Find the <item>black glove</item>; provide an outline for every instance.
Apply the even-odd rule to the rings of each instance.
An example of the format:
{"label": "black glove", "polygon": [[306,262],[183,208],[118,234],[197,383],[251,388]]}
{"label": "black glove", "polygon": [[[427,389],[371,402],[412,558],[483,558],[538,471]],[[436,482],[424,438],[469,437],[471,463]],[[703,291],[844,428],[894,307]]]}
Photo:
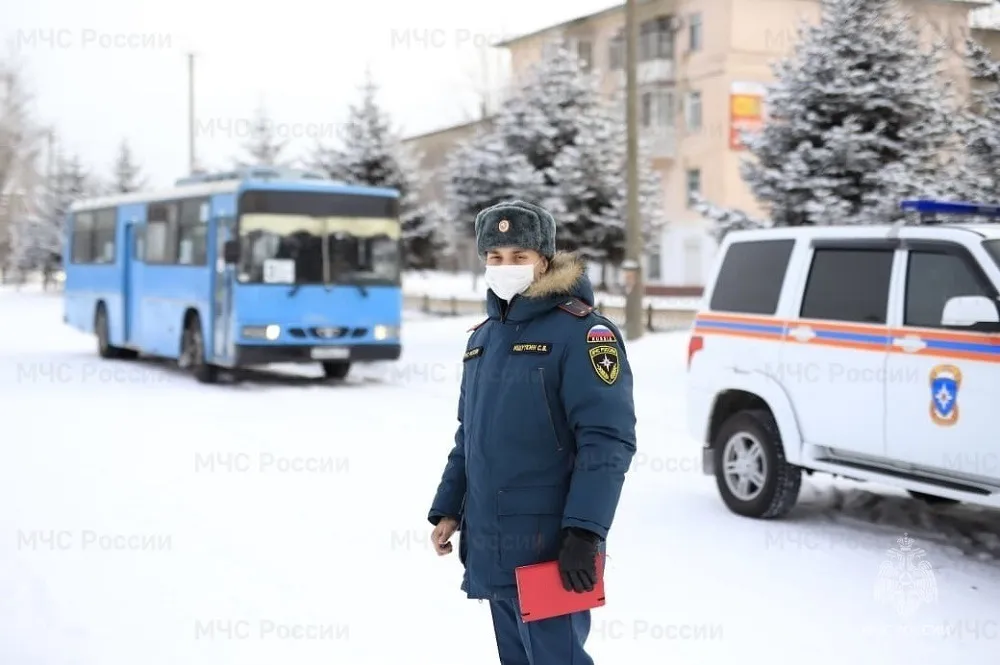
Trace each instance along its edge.
{"label": "black glove", "polygon": [[563,530],[561,547],[558,560],[559,569],[565,591],[580,593],[592,591],[597,581],[596,560],[600,539],[598,535],[583,529],[570,527]]}

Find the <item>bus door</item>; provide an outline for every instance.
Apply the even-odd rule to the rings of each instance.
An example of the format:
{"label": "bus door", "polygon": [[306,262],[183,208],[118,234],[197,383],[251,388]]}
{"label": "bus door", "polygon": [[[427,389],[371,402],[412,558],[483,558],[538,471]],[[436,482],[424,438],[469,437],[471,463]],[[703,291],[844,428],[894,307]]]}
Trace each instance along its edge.
{"label": "bus door", "polygon": [[143,246],[145,226],[144,217],[139,219],[136,215],[124,225],[125,237],[124,247],[127,248],[123,263],[123,300],[122,304],[123,322],[123,343],[131,347],[140,348],[142,326],[141,317],[142,306],[141,297],[141,287],[143,263]]}
{"label": "bus door", "polygon": [[217,219],[216,225],[214,288],[214,297],[213,354],[217,362],[233,362],[232,320],[233,300],[233,283],[235,278],[236,266],[226,264],[224,258],[224,247],[226,242],[234,238],[235,218],[228,215]]}

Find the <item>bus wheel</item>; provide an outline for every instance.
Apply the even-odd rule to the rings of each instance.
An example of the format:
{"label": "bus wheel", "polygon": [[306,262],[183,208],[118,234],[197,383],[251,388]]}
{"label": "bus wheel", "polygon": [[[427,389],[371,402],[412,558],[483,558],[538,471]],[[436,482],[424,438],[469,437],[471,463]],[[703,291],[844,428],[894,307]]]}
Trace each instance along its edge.
{"label": "bus wheel", "polygon": [[107,313],[104,304],[100,303],[96,309],[94,328],[97,339],[99,357],[107,359],[116,359],[121,357],[123,349],[110,345],[110,334]]}
{"label": "bus wheel", "polygon": [[349,362],[323,362],[322,366],[324,374],[327,379],[343,380],[348,375],[351,365]]}
{"label": "bus wheel", "polygon": [[182,335],[181,352],[177,363],[181,368],[191,370],[197,381],[204,383],[215,383],[218,378],[218,367],[205,363],[204,340],[199,316],[195,315],[189,318]]}

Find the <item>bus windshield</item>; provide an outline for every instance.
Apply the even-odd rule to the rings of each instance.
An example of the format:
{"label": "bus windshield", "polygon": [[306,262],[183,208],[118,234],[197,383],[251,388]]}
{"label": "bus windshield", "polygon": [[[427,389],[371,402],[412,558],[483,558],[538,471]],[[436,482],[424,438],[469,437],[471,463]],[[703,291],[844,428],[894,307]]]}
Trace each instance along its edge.
{"label": "bus windshield", "polygon": [[[239,235],[241,242],[240,282],[267,284],[398,284],[401,273],[400,241],[401,231],[399,220],[387,215],[386,200],[367,197],[350,197],[378,202],[378,209],[361,209],[356,205],[347,207],[347,214],[330,214],[330,198],[345,199],[340,195],[282,192],[266,192],[274,204],[274,195],[298,197],[290,206],[273,205],[257,206],[268,208],[292,208],[286,212],[270,211],[250,212],[244,207],[239,219]],[[357,213],[374,212],[383,214],[370,216]]]}

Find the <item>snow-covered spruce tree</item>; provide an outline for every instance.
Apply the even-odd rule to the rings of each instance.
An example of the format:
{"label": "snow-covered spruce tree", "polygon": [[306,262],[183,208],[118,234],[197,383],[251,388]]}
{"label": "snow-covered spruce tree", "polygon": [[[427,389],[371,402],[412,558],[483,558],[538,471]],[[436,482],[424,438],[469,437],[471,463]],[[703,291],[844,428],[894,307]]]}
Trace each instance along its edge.
{"label": "snow-covered spruce tree", "polygon": [[692,206],[695,211],[714,222],[713,234],[717,242],[721,242],[730,231],[745,229],[765,228],[771,225],[767,222],[754,218],[739,210],[723,208],[714,204],[700,196],[696,195]]}
{"label": "snow-covered spruce tree", "polygon": [[241,168],[259,166],[283,167],[288,165],[283,156],[288,146],[288,140],[280,138],[277,127],[264,106],[260,105],[256,110],[252,119],[248,120],[247,129],[248,136],[243,146],[244,155],[236,160],[237,167]]}
{"label": "snow-covered spruce tree", "polygon": [[966,66],[974,85],[968,105],[961,117],[960,132],[964,147],[961,166],[961,176],[956,182],[961,189],[955,197],[963,200],[996,204],[1000,202],[1000,127],[1000,65],[984,45],[970,39],[967,43]]}
{"label": "snow-covered spruce tree", "polygon": [[777,225],[888,223],[900,218],[900,199],[939,195],[950,176],[942,173],[943,157],[953,147],[950,120],[955,110],[952,93],[941,74],[939,52],[922,50],[911,16],[905,15],[894,0],[823,0],[820,24],[802,28],[793,54],[775,66],[776,83],[769,88],[769,117],[760,133],[746,138],[752,159],[743,164],[743,178]]}
{"label": "snow-covered spruce tree", "polygon": [[404,144],[389,115],[380,105],[378,99],[378,87],[369,71],[361,88],[361,100],[350,106],[347,120],[341,128],[338,145],[334,147],[317,146],[312,159],[313,167],[328,174],[331,178],[353,184],[392,188],[400,191],[400,208],[403,246],[407,269],[433,269],[447,244],[441,231],[445,216],[434,203],[420,204],[419,194],[426,182],[427,175],[420,170],[419,155],[415,154]]}
{"label": "snow-covered spruce tree", "polygon": [[545,196],[546,189],[542,173],[534,168],[523,154],[515,154],[510,151],[502,135],[495,131],[488,130],[479,133],[471,139],[461,144],[449,155],[445,168],[445,194],[448,214],[458,226],[458,233],[468,238],[474,237],[474,220],[479,211],[502,201],[517,198],[538,202]]}
{"label": "snow-covered spruce tree", "polygon": [[[576,55],[557,43],[548,45],[541,61],[533,68],[493,118],[492,128],[471,140],[452,155],[447,171],[448,200],[455,218],[469,234],[474,215],[484,207],[509,198],[524,198],[549,208],[559,221],[557,242],[561,249],[575,251],[595,261],[620,261],[624,242],[625,153],[624,126],[620,112],[602,97],[596,77],[583,70]],[[657,178],[646,173],[643,201],[657,201],[660,187]],[[658,213],[663,207],[651,202],[648,208]],[[657,225],[658,216],[650,214],[650,226]]]}
{"label": "snow-covered spruce tree", "polygon": [[20,64],[8,56],[0,56],[0,281],[5,281],[7,269],[14,263],[13,259],[15,227],[34,209],[34,196],[40,175],[38,165],[43,143],[44,133],[34,120],[31,109],[33,99]]}
{"label": "snow-covered spruce tree", "polygon": [[137,192],[147,184],[139,166],[136,162],[134,154],[127,140],[123,140],[120,145],[117,157],[112,171],[112,183],[110,189],[112,193],[126,193]]}
{"label": "snow-covered spruce tree", "polygon": [[[625,258],[627,246],[625,232],[628,213],[628,199],[627,176],[628,166],[626,101],[624,95],[619,95],[611,102],[610,115],[606,130],[597,134],[608,134],[608,142],[604,149],[615,154],[611,161],[617,166],[613,172],[616,194],[612,208],[604,218],[606,230],[602,235],[601,244],[605,258],[615,265]],[[639,209],[643,247],[646,252],[658,250],[662,239],[662,233],[668,221],[665,216],[664,187],[661,173],[653,168],[650,147],[646,138],[639,136],[638,181]]]}
{"label": "snow-covered spruce tree", "polygon": [[47,264],[58,263],[63,252],[66,236],[66,217],[72,204],[81,199],[98,194],[98,189],[90,173],[83,167],[79,157],[75,155],[68,158],[61,156],[56,160],[54,172],[51,177],[42,181],[34,196],[34,212],[21,218],[14,228],[14,251],[16,267],[23,270],[37,269]]}

